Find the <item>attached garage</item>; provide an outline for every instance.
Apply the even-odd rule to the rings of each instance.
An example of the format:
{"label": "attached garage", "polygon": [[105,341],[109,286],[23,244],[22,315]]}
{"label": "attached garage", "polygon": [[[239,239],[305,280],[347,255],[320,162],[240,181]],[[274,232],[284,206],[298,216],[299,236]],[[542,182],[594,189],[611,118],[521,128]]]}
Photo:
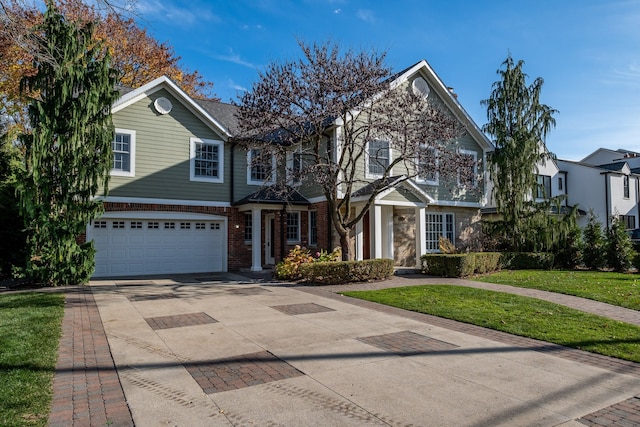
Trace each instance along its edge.
{"label": "attached garage", "polygon": [[216,272],[226,271],[227,261],[227,218],[209,215],[169,212],[108,212],[101,218],[92,222],[87,228],[87,240],[93,239],[96,252],[94,277],[124,276]]}

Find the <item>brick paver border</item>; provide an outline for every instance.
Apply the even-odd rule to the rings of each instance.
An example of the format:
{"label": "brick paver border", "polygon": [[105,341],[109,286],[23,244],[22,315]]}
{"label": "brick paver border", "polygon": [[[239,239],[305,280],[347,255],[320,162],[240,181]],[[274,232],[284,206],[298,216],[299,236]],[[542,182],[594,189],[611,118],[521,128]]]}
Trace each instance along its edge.
{"label": "brick paver border", "polygon": [[62,326],[62,336],[59,344],[58,357],[53,385],[53,397],[49,420],[49,427],[69,427],[114,425],[115,426],[134,426],[133,421],[111,354],[107,339],[93,294],[89,288],[69,289],[66,293],[64,315]]}

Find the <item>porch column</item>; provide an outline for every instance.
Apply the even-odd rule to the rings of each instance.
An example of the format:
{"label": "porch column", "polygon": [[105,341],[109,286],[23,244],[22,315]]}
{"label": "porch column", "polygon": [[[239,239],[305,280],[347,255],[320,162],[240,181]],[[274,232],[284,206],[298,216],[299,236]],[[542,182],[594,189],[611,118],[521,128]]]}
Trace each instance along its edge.
{"label": "porch column", "polygon": [[355,260],[359,261],[364,259],[363,246],[363,221],[361,220],[356,224],[355,229]]}
{"label": "porch column", "polygon": [[262,232],[261,209],[259,208],[252,208],[251,212],[252,214],[252,265],[250,269],[252,271],[262,271],[262,264],[261,260],[262,252],[262,247],[261,236]]}
{"label": "porch column", "polygon": [[426,209],[423,207],[415,207],[415,226],[416,224],[415,233],[416,257],[416,268],[422,269],[421,256],[426,253],[426,215],[425,217]]}
{"label": "porch column", "polygon": [[378,259],[383,257],[383,248],[382,219],[382,205],[374,205],[372,210],[373,214],[372,228],[371,237],[373,240],[373,258]]}
{"label": "porch column", "polygon": [[384,206],[382,210],[384,217],[383,221],[385,225],[385,238],[383,242],[383,257],[385,258],[394,259],[394,240],[393,217],[393,206]]}

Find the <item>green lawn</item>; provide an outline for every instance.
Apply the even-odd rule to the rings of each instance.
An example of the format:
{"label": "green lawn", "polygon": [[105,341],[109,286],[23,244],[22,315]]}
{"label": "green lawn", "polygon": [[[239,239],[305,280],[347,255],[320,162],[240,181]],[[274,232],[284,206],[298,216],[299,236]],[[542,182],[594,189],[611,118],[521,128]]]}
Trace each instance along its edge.
{"label": "green lawn", "polygon": [[60,293],[27,292],[25,293],[0,295],[0,426],[46,426],[48,419],[48,415],[52,394],[52,381],[54,374],[63,313],[64,295]]}
{"label": "green lawn", "polygon": [[360,291],[342,292],[345,295],[376,302],[404,309],[451,319],[513,334],[537,339],[640,363],[640,327],[612,320],[533,298],[504,293],[465,287],[445,285],[428,285],[386,289],[375,291]]}
{"label": "green lawn", "polygon": [[473,279],[478,281],[536,289],[572,295],[586,298],[636,310],[640,310],[640,275],[610,272],[574,271],[555,270],[551,271],[535,270],[517,270],[513,271],[502,271]]}

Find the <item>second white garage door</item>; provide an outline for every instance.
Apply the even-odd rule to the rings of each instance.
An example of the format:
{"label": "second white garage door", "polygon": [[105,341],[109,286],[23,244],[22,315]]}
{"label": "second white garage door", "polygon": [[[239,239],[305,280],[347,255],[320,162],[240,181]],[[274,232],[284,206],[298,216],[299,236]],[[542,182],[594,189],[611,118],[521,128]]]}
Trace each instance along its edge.
{"label": "second white garage door", "polygon": [[94,277],[170,274],[226,271],[226,253],[227,243],[226,222],[222,220],[214,220],[206,216],[193,215],[179,218],[163,218],[156,213],[151,213],[145,218],[143,213],[137,213],[134,218],[120,217],[112,218],[106,216],[93,222],[89,227],[87,235],[88,239],[93,239],[96,250],[96,266]]}

